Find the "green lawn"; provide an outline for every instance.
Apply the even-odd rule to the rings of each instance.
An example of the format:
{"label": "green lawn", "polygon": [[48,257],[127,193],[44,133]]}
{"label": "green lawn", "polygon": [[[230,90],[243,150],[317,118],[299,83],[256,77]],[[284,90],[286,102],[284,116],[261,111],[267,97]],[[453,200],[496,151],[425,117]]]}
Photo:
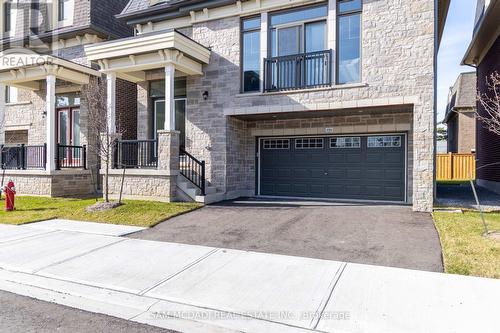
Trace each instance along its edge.
{"label": "green lawn", "polygon": [[[474,211],[467,211],[462,214],[456,213],[435,212],[433,215],[441,240],[443,251],[445,270],[448,273],[494,278],[500,278],[500,241],[482,237],[483,228],[479,213]],[[490,231],[500,231],[500,213],[486,213],[485,216]]]}
{"label": "green lawn", "polygon": [[13,224],[21,224],[55,218],[61,218],[75,220],[99,222],[104,223],[150,227],[169,218],[201,207],[201,205],[196,203],[167,203],[147,201],[137,201],[125,200],[123,205],[114,209],[102,212],[88,213],[85,208],[95,203],[95,199],[71,199],[18,196],[16,199],[16,211],[12,212],[5,212],[3,208],[5,204],[4,200],[0,200],[1,209],[0,212],[0,223]]}

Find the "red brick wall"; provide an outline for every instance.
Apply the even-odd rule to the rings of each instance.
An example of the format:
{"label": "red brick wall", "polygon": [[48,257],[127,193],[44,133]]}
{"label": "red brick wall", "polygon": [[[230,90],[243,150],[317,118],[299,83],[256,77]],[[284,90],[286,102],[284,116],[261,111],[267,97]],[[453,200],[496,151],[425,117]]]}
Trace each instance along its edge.
{"label": "red brick wall", "polygon": [[116,104],[117,126],[118,132],[123,134],[123,139],[127,139],[129,140],[137,138],[137,88],[136,84],[121,79],[117,79],[116,86]]}
{"label": "red brick wall", "polygon": [[[484,128],[483,124],[479,122],[477,124],[477,148],[478,168],[485,165],[497,162],[499,162],[497,165],[486,167],[477,171],[478,179],[500,182],[500,137]],[[478,84],[478,88],[481,93],[487,93],[488,91],[486,84],[486,77],[495,71],[500,72],[500,38],[499,36],[477,69]],[[485,112],[478,102],[478,113],[485,116]]]}

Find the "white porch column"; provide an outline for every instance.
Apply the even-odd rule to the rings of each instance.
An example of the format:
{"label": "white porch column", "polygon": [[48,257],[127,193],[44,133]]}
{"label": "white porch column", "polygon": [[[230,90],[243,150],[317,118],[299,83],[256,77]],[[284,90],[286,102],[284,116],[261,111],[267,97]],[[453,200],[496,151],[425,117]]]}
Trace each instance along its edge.
{"label": "white porch column", "polygon": [[0,144],[4,144],[5,142],[5,125],[6,127],[5,120],[6,122],[5,115],[5,98],[6,100],[5,92],[6,86],[2,84],[0,84]]}
{"label": "white porch column", "polygon": [[56,76],[52,74],[48,74],[46,77],[46,129],[47,141],[46,139],[47,146],[46,157],[47,155],[46,168],[47,171],[51,171],[55,170],[56,146]]}
{"label": "white porch column", "polygon": [[264,64],[264,59],[268,57],[268,14],[269,13],[265,12],[261,14],[261,22],[260,45],[260,91],[263,92],[264,90],[264,79],[265,75],[264,70],[265,69]]}
{"label": "white porch column", "polygon": [[107,127],[110,134],[116,134],[116,73],[106,73],[107,89]]}
{"label": "white porch column", "polygon": [[174,84],[175,68],[173,64],[167,64],[165,67],[165,117],[164,130],[169,131],[175,131],[175,116],[174,93]]}

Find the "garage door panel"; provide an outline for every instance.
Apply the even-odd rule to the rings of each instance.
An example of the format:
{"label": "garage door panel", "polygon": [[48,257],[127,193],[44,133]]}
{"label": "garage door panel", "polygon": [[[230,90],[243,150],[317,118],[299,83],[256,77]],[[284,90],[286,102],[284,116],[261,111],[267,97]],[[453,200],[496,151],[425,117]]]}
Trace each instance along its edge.
{"label": "garage door panel", "polygon": [[363,163],[362,156],[359,152],[355,154],[354,153],[350,153],[345,155],[345,162],[350,164],[355,163]]}
{"label": "garage door panel", "polygon": [[316,195],[317,197],[318,195],[321,197],[328,192],[326,192],[326,187],[325,185],[317,184],[311,184],[310,187],[310,191],[313,197]]}
{"label": "garage door panel", "polygon": [[[367,136],[361,136],[361,147],[352,148],[330,147],[328,138],[324,138],[325,146],[320,149],[308,148],[296,149],[294,138],[283,138],[290,140],[290,149],[266,150],[261,146],[260,155],[261,161],[260,194],[265,195],[327,198],[350,199],[403,201],[405,197],[405,160],[406,156],[404,143],[401,147],[383,147],[367,148]],[[400,142],[404,142],[402,135]]]}
{"label": "garage door panel", "polygon": [[346,178],[349,180],[359,180],[363,178],[363,171],[359,169],[351,169],[346,171]]}
{"label": "garage door panel", "polygon": [[295,193],[306,194],[309,192],[307,184],[293,184],[293,189]]}

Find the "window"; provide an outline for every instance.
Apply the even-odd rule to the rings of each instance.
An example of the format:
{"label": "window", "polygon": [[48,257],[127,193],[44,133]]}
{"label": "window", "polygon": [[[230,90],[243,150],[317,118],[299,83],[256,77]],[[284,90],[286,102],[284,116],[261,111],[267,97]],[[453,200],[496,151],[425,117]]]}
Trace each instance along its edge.
{"label": "window", "polygon": [[374,136],[372,137],[368,137],[368,148],[390,148],[401,147],[402,144],[400,136]]}
{"label": "window", "polygon": [[291,11],[281,12],[272,15],[270,21],[270,38],[271,42],[270,53],[270,57],[293,55],[305,52],[309,52],[322,51],[326,49],[326,28],[327,6],[322,4],[321,6],[309,7]]}
{"label": "window", "polygon": [[61,22],[71,20],[73,14],[74,0],[59,0],[58,3],[58,21]]}
{"label": "window", "polygon": [[260,16],[242,20],[242,34],[241,38],[242,42],[242,92],[260,91]]}
{"label": "window", "polygon": [[280,149],[289,149],[290,147],[290,140],[288,139],[267,139],[263,141],[263,148],[267,150]]}
{"label": "window", "polygon": [[75,92],[76,93],[72,93],[61,95],[57,95],[56,98],[56,107],[58,108],[65,107],[80,106],[80,102],[81,98],[80,99],[80,94]]}
{"label": "window", "polygon": [[14,31],[15,29],[15,17],[16,13],[13,7],[13,2],[9,0],[3,3],[3,7],[4,5],[3,11],[4,19],[3,28],[5,33],[10,33]]}
{"label": "window", "polygon": [[351,83],[360,81],[361,57],[361,13],[362,7],[361,0],[344,0],[338,2],[337,12],[338,12],[337,22],[338,26],[337,51],[338,56],[337,67],[337,84]]}
{"label": "window", "polygon": [[337,138],[331,138],[330,141],[330,148],[360,148],[361,146],[361,138],[359,137],[341,137]]}
{"label": "window", "polygon": [[5,103],[17,103],[18,101],[18,89],[14,87],[6,86],[5,89]]}
{"label": "window", "polygon": [[295,148],[298,149],[320,149],[324,148],[324,139],[322,138],[304,138],[302,139],[296,139],[295,144]]}

